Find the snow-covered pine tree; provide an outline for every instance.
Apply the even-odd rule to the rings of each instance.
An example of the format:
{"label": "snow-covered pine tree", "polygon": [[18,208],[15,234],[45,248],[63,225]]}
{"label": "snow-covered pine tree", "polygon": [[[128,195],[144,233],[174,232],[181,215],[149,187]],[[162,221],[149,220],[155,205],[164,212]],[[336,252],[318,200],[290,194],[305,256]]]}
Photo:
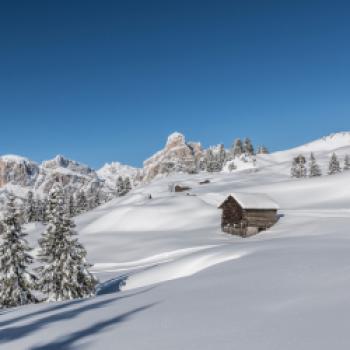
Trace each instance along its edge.
{"label": "snow-covered pine tree", "polygon": [[16,207],[14,194],[10,193],[7,199],[7,207],[2,225],[3,230],[0,248],[0,307],[12,307],[37,302],[37,300],[33,293],[35,276],[28,271],[28,267],[32,262],[32,258],[29,253],[30,249],[25,238],[26,234],[22,230],[21,226],[18,220],[19,214]]}
{"label": "snow-covered pine tree", "polygon": [[313,153],[311,151],[309,162],[309,177],[314,177],[321,176],[322,174],[322,172],[319,166]]}
{"label": "snow-covered pine tree", "polygon": [[226,151],[223,144],[220,144],[219,147],[218,157],[219,167],[220,168],[219,171],[221,171],[222,170],[227,158],[228,158],[226,152]]}
{"label": "snow-covered pine tree", "polygon": [[42,200],[38,199],[36,202],[36,221],[43,222],[44,220],[44,210],[45,210],[44,206],[44,202]]}
{"label": "snow-covered pine tree", "polygon": [[339,161],[336,154],[334,153],[333,153],[330,159],[329,164],[329,169],[328,174],[331,175],[336,174],[341,172],[341,169]]}
{"label": "snow-covered pine tree", "polygon": [[123,176],[119,176],[117,179],[116,187],[117,189],[117,195],[119,196],[123,196],[125,194],[125,190],[124,181],[122,177]]}
{"label": "snow-covered pine tree", "polygon": [[250,139],[246,137],[244,140],[243,145],[243,150],[245,154],[251,156],[249,155],[254,155],[254,148],[252,144]]}
{"label": "snow-covered pine tree", "polygon": [[347,153],[347,155],[345,155],[344,161],[344,165],[343,169],[344,171],[346,170],[350,170],[350,157]]}
{"label": "snow-covered pine tree", "polygon": [[213,151],[215,150],[210,148],[210,149],[207,150],[207,171],[210,172],[218,172],[221,170],[220,167],[220,163],[218,155]]}
{"label": "snow-covered pine tree", "polygon": [[69,197],[68,203],[67,206],[67,211],[70,217],[74,217],[76,213],[76,206],[74,198],[75,197],[71,194]]}
{"label": "snow-covered pine tree", "polygon": [[132,188],[131,182],[129,177],[126,177],[124,180],[124,184],[125,192],[128,193]]}
{"label": "snow-covered pine tree", "polygon": [[243,153],[243,147],[241,139],[240,140],[239,138],[235,140],[233,146],[232,144],[231,152],[233,156],[233,158],[238,157]]}
{"label": "snow-covered pine tree", "polygon": [[76,198],[76,214],[80,214],[86,212],[88,209],[88,201],[85,193],[84,190],[81,190],[77,193]]}
{"label": "snow-covered pine tree", "polygon": [[307,177],[307,170],[305,164],[306,164],[306,160],[304,156],[303,155],[299,155],[293,159],[293,161],[291,169],[291,176],[297,178]]}
{"label": "snow-covered pine tree", "polygon": [[236,169],[236,164],[235,166],[234,161],[230,161],[228,165],[228,170],[231,172]]}
{"label": "snow-covered pine tree", "polygon": [[42,221],[45,225],[48,221],[48,218],[50,210],[49,204],[49,200],[50,199],[46,198],[42,201]]}
{"label": "snow-covered pine tree", "polygon": [[36,212],[36,207],[33,192],[31,191],[29,191],[25,202],[25,220],[27,223],[31,222],[36,221],[37,217]]}
{"label": "snow-covered pine tree", "polygon": [[259,146],[257,152],[257,154],[269,154],[269,152],[267,148],[268,147],[261,145],[263,146]]}
{"label": "snow-covered pine tree", "polygon": [[38,284],[40,291],[46,295],[49,301],[67,300],[75,298],[89,297],[95,294],[95,288],[97,281],[88,270],[90,266],[86,261],[86,251],[76,237],[75,226],[73,221],[65,211],[63,191],[61,187],[55,185],[50,192],[49,199],[51,210],[48,220],[49,221],[45,231],[39,241],[40,250],[38,256],[43,265],[38,268],[39,277]]}

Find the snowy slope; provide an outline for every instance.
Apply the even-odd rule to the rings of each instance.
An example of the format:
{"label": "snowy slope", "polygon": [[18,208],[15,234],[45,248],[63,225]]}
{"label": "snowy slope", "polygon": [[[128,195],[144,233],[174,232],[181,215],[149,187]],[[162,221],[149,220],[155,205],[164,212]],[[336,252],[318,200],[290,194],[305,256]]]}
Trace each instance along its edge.
{"label": "snowy slope", "polygon": [[[301,149],[257,157],[257,171],[243,170],[228,174],[177,175],[156,180],[77,218],[78,230],[94,265],[93,270],[101,280],[100,295],[94,299],[44,305],[33,305],[5,311],[0,320],[0,344],[7,349],[116,349],[215,349],[285,349],[349,349],[350,338],[347,330],[350,319],[349,289],[350,245],[349,227],[350,223],[350,172],[311,179],[289,179],[290,157]],[[216,206],[230,192],[266,193],[280,205],[280,221],[271,230],[246,239],[220,233],[220,212]],[[335,150],[340,155],[350,152],[350,143],[317,149],[318,158],[325,168],[329,154]],[[168,192],[169,182],[187,185],[192,188],[189,194]],[[27,228],[33,243],[41,230],[37,224]],[[211,180],[209,184],[198,184],[205,179]]]}

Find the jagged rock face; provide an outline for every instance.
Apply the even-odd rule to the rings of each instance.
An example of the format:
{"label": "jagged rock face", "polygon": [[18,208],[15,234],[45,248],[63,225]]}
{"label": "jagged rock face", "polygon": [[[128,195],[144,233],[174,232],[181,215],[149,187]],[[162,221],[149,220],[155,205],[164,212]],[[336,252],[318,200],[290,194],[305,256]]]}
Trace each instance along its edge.
{"label": "jagged rock face", "polygon": [[200,143],[186,143],[185,138],[181,133],[174,133],[169,136],[164,149],[158,152],[144,162],[143,181],[150,181],[155,177],[161,175],[165,175],[177,172],[194,173],[198,171],[199,167],[199,163],[203,153]]}
{"label": "jagged rock face", "polygon": [[96,172],[89,167],[72,160],[67,159],[62,156],[58,155],[54,159],[46,161],[42,163],[39,176],[35,186],[36,189],[41,189],[43,193],[48,193],[54,184],[56,182],[60,182],[67,192],[74,192],[81,189],[93,193],[103,187],[103,182],[98,177]]}
{"label": "jagged rock face", "polygon": [[39,174],[39,166],[35,163],[25,158],[20,157],[16,156],[2,156],[0,159],[0,188],[10,183],[17,184],[21,186],[32,186],[35,182]]}
{"label": "jagged rock face", "polygon": [[108,191],[103,180],[99,178],[96,172],[90,168],[77,162],[67,159],[62,156],[58,156],[51,160],[46,161],[39,165],[23,157],[9,155],[0,157],[0,187],[6,191],[6,185],[14,185],[18,196],[25,197],[27,192],[31,190],[41,197],[46,195],[51,189],[56,182],[60,182],[67,193],[72,194],[78,191],[82,190],[91,195],[100,191],[107,193]]}
{"label": "jagged rock face", "polygon": [[66,158],[61,155],[57,155],[54,159],[46,161],[42,163],[42,168],[49,169],[58,169],[63,168],[71,170],[71,171],[86,175],[96,175],[95,171],[89,167],[87,166],[72,160],[70,160]]}

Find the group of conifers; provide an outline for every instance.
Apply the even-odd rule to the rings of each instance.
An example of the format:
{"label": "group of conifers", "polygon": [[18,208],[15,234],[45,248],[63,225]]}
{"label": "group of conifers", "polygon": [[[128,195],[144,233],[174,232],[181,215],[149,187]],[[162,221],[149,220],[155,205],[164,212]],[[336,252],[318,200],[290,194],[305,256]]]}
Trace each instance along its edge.
{"label": "group of conifers", "polygon": [[65,196],[61,186],[57,183],[49,193],[47,211],[47,223],[39,241],[39,250],[35,261],[30,254],[31,249],[25,239],[26,234],[23,230],[21,222],[21,213],[16,204],[16,199],[12,192],[8,194],[6,211],[3,220],[1,221],[2,231],[0,238],[0,307],[4,308],[45,301],[59,301],[93,296],[95,292],[97,281],[89,271],[90,264],[86,262],[86,250],[78,240],[74,222],[67,211],[64,201]]}
{"label": "group of conifers", "polygon": [[[292,163],[291,172],[291,176],[296,178],[309,177],[313,177],[322,176],[322,171],[316,160],[316,158],[312,152],[310,155],[309,161],[307,162],[306,158],[301,154],[294,158]],[[346,155],[344,158],[344,163],[343,168],[341,165],[336,153],[333,153],[330,158],[328,166],[328,175],[336,174],[346,170],[350,170],[350,156]]]}

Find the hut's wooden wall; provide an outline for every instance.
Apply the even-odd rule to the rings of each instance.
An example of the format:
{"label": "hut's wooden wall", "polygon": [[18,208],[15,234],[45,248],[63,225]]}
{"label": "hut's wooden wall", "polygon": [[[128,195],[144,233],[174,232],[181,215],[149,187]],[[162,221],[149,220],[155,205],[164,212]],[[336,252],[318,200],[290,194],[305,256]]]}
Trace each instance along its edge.
{"label": "hut's wooden wall", "polygon": [[221,206],[222,211],[221,226],[223,227],[227,225],[232,225],[240,223],[242,219],[242,209],[233,197],[229,196],[224,202]]}
{"label": "hut's wooden wall", "polygon": [[275,224],[277,220],[277,210],[256,210],[250,209],[252,210],[243,210],[243,218],[248,224],[248,226],[262,228],[260,229],[268,228]]}

